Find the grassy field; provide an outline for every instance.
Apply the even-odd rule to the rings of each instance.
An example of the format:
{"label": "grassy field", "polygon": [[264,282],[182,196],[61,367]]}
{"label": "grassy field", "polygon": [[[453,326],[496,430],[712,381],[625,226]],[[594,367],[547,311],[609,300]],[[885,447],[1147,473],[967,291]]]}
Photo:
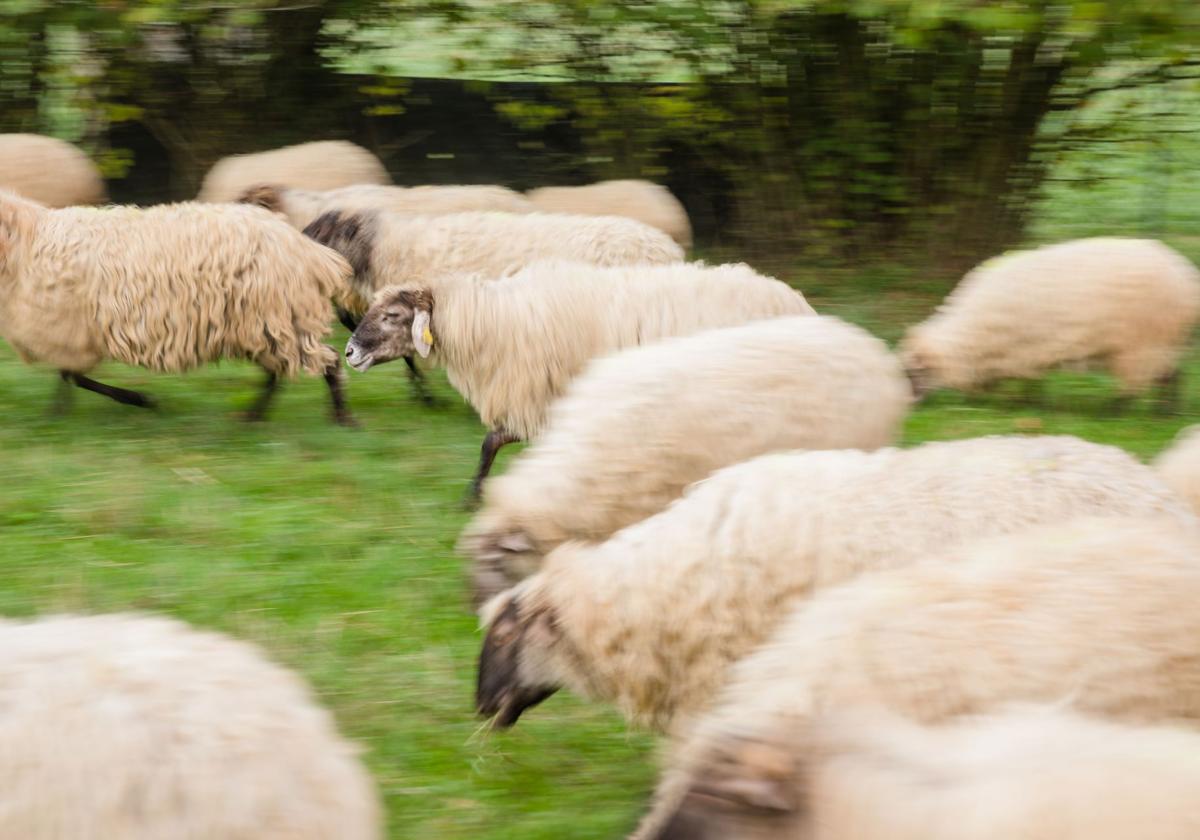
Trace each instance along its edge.
{"label": "grassy field", "polygon": [[[435,376],[445,407],[430,411],[412,403],[399,365],[351,376],[349,395],[364,428],[346,431],[328,423],[324,385],[308,379],[283,390],[268,423],[248,427],[232,416],[252,399],[261,375],[249,366],[230,364],[175,378],[109,365],[98,374],[106,382],[149,391],[162,401],[159,412],[143,412],[80,391],[68,417],[47,416],[56,381],[51,372],[24,367],[0,343],[0,459],[4,480],[0,485],[0,615],[58,611],[154,610],[253,640],[308,677],[347,733],[368,747],[367,759],[387,800],[392,837],[487,838],[616,838],[633,825],[654,779],[653,742],[627,730],[613,713],[560,694],[533,712],[511,734],[487,735],[473,717],[474,660],[480,640],[466,598],[464,567],[452,547],[466,516],[459,506],[483,430],[469,409]],[[1104,375],[1054,375],[1043,407],[1021,406],[1013,389],[983,399],[941,394],[922,406],[906,424],[904,443],[1012,432],[1073,433],[1151,456],[1200,410],[1200,356],[1189,359],[1182,416],[1152,416],[1144,401],[1119,418],[1106,413],[1112,384]],[[862,324],[891,340],[930,311],[945,290],[904,272],[791,277],[818,309]],[[1090,232],[1120,215],[1062,188],[1037,237]],[[1168,238],[1194,259],[1200,258],[1200,239]],[[1133,198],[1105,187],[1104,202],[1129,203]]]}

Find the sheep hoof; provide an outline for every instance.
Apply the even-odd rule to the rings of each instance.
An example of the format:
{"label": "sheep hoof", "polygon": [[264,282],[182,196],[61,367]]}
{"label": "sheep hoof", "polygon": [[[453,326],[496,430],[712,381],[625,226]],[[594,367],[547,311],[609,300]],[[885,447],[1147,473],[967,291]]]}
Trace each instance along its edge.
{"label": "sheep hoof", "polygon": [[347,428],[362,428],[361,423],[350,413],[346,411],[335,412],[334,421],[337,425]]}
{"label": "sheep hoof", "polygon": [[481,502],[481,494],[478,488],[472,487],[463,497],[460,504],[461,509],[466,512],[473,512],[479,509]]}

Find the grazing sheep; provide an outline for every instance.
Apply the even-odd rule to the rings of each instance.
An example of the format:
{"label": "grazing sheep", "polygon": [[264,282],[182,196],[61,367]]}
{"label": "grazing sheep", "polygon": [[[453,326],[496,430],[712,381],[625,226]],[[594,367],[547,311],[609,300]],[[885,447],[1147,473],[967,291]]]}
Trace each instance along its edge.
{"label": "grazing sheep", "polygon": [[803,316],[760,321],[634,348],[592,362],[551,407],[545,433],[500,476],[488,483],[485,509],[466,530],[460,547],[473,558],[477,605],[536,570],[546,553],[569,539],[597,541],[666,507],[686,486],[720,468],[767,452],[791,449],[873,449],[893,443],[913,396],[899,363],[882,342],[861,329],[831,317]]}
{"label": "grazing sheep", "polygon": [[1177,400],[1180,356],[1200,311],[1200,272],[1185,258],[1159,241],[1118,238],[1095,238],[1073,241],[1008,255],[986,262],[968,273],[931,318],[907,331],[901,354],[919,392],[931,388],[971,389],[1004,378],[1035,378],[1056,365],[1101,360],[1119,381],[1125,398],[1158,383],[1170,401]]}
{"label": "grazing sheep", "polygon": [[780,316],[813,314],[802,295],[781,282],[758,274],[745,265],[708,266],[689,264],[602,267],[562,261],[547,261],[531,265],[497,283],[466,275],[444,278],[433,285],[421,282],[383,289],[347,344],[346,359],[357,370],[412,354],[430,355],[446,367],[450,382],[478,412],[488,429],[472,490],[476,497],[498,449],[507,443],[536,438],[545,423],[548,407],[592,358],[621,349],[712,328]]}
{"label": "grazing sheep", "polygon": [[307,239],[277,217],[258,208],[240,205],[179,204],[141,209],[131,207],[47,209],[11,194],[0,193],[0,333],[26,362],[44,362],[60,369],[64,401],[72,384],[130,405],[150,406],[147,396],[96,382],[84,375],[107,358],[157,371],[182,371],[226,357],[256,361],[268,374],[267,385],[248,417],[262,418],[280,377],[292,377],[300,370],[325,376],[338,423],[352,423],[342,395],[342,373],[337,352],[320,341],[329,333],[330,296],[347,282],[351,267],[337,254]]}
{"label": "grazing sheep", "polygon": [[713,474],[666,510],[596,545],[566,543],[547,557],[541,571],[491,601],[481,613],[487,633],[480,658],[477,702],[479,713],[511,726],[525,708],[565,686],[586,697],[613,702],[629,720],[667,730],[677,717],[706,708],[726,679],[729,665],[761,643],[793,607],[812,593],[870,570],[905,566],[943,548],[985,535],[1009,533],[1037,524],[1081,515],[1164,515],[1194,525],[1195,518],[1150,469],[1119,449],[1065,437],[992,437],[926,444],[909,450],[821,451],[767,455]]}
{"label": "grazing sheep", "polygon": [[582,186],[566,187],[545,187],[527,191],[526,196],[538,209],[545,212],[593,215],[614,215],[632,218],[666,232],[684,249],[692,246],[692,230],[686,209],[666,187],[648,181],[631,179],[604,181]]}
{"label": "grazing sheep", "polygon": [[262,152],[227,157],[215,163],[204,178],[197,200],[204,202],[232,202],[253,185],[266,183],[306,190],[328,190],[358,184],[391,184],[391,178],[380,160],[368,150],[349,142],[336,140],[305,143]]}
{"label": "grazing sheep", "polygon": [[386,185],[364,184],[323,191],[301,190],[259,183],[244,191],[238,198],[238,202],[254,204],[285,215],[293,226],[301,230],[322,214],[335,210],[346,212],[376,210],[426,216],[435,216],[465,212],[484,212],[529,213],[535,211],[534,205],[519,193],[503,187],[487,185],[436,185],[409,187]]}
{"label": "grazing sheep", "polygon": [[106,199],[106,189],[100,173],[95,165],[82,151],[70,144],[55,138],[31,134],[0,134],[0,190],[10,190],[26,198],[52,208],[103,203]]}
{"label": "grazing sheep", "polygon": [[0,622],[0,762],[8,768],[0,817],[0,836],[25,840],[62,840],[66,838],[119,838],[123,840],[329,840],[376,840],[383,837],[381,803],[355,748],[340,737],[330,714],[318,705],[301,678],[264,658],[257,647],[167,619],[135,615],[55,616],[31,622]]}
{"label": "grazing sheep", "polygon": [[1054,707],[1020,705],[938,726],[922,726],[881,710],[855,709],[831,714],[815,724],[812,743],[792,750],[785,739],[729,745],[711,761],[680,808],[653,840],[1012,840],[1019,837],[1070,840],[1192,840],[1200,835],[1200,732],[1179,726],[1139,726],[1117,723]]}
{"label": "grazing sheep", "polygon": [[[448,276],[477,273],[497,278],[541,259],[562,258],[603,266],[676,263],[682,261],[684,252],[663,233],[626,218],[585,218],[554,214],[460,213],[432,217],[403,215],[375,210],[355,212],[333,210],[320,216],[304,229],[305,234],[345,255],[355,268],[354,281],[344,300],[350,312],[338,312],[344,324],[352,331],[358,327],[353,316],[363,314],[378,290],[392,283],[418,283],[434,289]],[[411,352],[403,357],[422,400],[430,401]]]}
{"label": "grazing sheep", "polygon": [[[701,793],[729,755],[758,744],[779,745],[792,756],[814,756],[820,717],[859,704],[878,705],[922,723],[934,723],[1012,702],[1052,703],[1066,700],[1081,711],[1135,723],[1200,717],[1200,542],[1196,526],[1162,519],[1129,520],[1087,518],[968,544],[911,567],[878,572],[823,592],[794,612],[769,643],[736,665],[714,711],[695,725],[670,763],[656,806],[638,836],[649,836],[677,806],[684,792]],[[803,819],[786,791],[800,781],[801,767],[784,765],[771,768],[775,784],[758,791],[783,814]]]}
{"label": "grazing sheep", "polygon": [[1192,509],[1200,515],[1200,426],[1190,426],[1179,433],[1173,443],[1155,459],[1153,466],[1166,484],[1176,491],[1179,496],[1191,505]]}

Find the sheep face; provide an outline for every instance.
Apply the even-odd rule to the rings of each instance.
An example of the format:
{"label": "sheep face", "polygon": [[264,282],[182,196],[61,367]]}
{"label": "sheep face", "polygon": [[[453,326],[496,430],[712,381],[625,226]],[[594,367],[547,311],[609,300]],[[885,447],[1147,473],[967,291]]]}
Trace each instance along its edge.
{"label": "sheep face", "polygon": [[490,530],[470,537],[467,541],[467,549],[474,557],[472,573],[474,603],[477,608],[520,580],[535,573],[540,566],[543,555],[529,535],[521,529],[506,528],[501,530]]}
{"label": "sheep face", "polygon": [[901,361],[912,388],[915,398],[919,400],[940,386],[939,373],[941,367],[939,355],[924,336],[915,332],[910,332],[901,345],[900,355]]}
{"label": "sheep face", "polygon": [[390,287],[381,291],[349,340],[345,352],[347,363],[356,370],[365,371],[375,365],[416,354],[427,358],[434,342],[431,324],[433,297],[428,289]]}
{"label": "sheep face", "polygon": [[281,189],[277,186],[269,184],[257,184],[248,188],[236,199],[237,203],[243,203],[261,207],[273,213],[283,213],[283,198]]}
{"label": "sheep face", "polygon": [[496,726],[507,728],[515,724],[524,710],[539,704],[557,691],[561,682],[553,677],[556,646],[562,638],[551,609],[523,611],[519,596],[502,596],[490,621],[479,659],[476,704],[480,716],[494,718]]}

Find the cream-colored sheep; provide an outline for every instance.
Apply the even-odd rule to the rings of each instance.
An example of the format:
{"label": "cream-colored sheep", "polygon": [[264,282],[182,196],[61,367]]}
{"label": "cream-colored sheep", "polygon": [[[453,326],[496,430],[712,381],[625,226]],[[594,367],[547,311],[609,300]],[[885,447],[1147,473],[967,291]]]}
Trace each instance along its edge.
{"label": "cream-colored sheep", "polygon": [[1191,727],[1118,723],[1056,707],[1019,705],[937,726],[924,726],[878,709],[855,708],[824,717],[815,725],[811,743],[791,750],[786,737],[774,742],[744,742],[726,750],[694,784],[693,793],[653,840],[1014,840],[1019,837],[1064,840],[1189,840],[1200,836],[1200,733]]}
{"label": "cream-colored sheep", "polygon": [[347,345],[346,360],[358,370],[418,352],[444,365],[451,383],[476,410],[489,429],[472,489],[477,494],[499,447],[510,442],[539,436],[550,405],[592,358],[625,348],[713,328],[781,316],[813,314],[803,296],[780,281],[762,276],[743,264],[709,267],[699,264],[647,265],[604,267],[561,261],[538,262],[498,282],[467,275],[444,278],[435,284],[407,284],[382,290]]}
{"label": "cream-colored sheep", "polygon": [[1200,515],[1200,426],[1190,426],[1179,433],[1173,443],[1156,458],[1153,465],[1166,484],[1190,504],[1193,510]]}
{"label": "cream-colored sheep", "polygon": [[527,191],[526,196],[538,209],[546,212],[594,215],[614,215],[632,218],[666,232],[684,249],[692,246],[692,230],[686,209],[666,187],[643,180],[626,179],[604,181],[582,186],[566,187],[545,187]]}
{"label": "cream-colored sheep", "polygon": [[1194,526],[1195,517],[1150,469],[1120,449],[1064,437],[992,437],[926,444],[912,449],[818,451],[767,455],[720,471],[698,484],[666,510],[595,545],[568,542],[547,556],[541,571],[491,601],[482,612],[487,633],[479,666],[479,711],[508,726],[524,708],[563,685],[589,698],[613,702],[627,718],[665,730],[680,716],[705,709],[727,678],[729,665],[755,648],[796,604],[817,591],[870,570],[908,565],[942,548],[984,535],[1010,533],[1037,524],[1083,515],[1165,515]]}
{"label": "cream-colored sheep", "polygon": [[239,195],[238,202],[254,204],[285,215],[293,226],[303,229],[322,214],[336,210],[346,212],[377,210],[427,216],[434,216],[466,212],[486,212],[525,213],[536,212],[534,206],[518,192],[500,186],[484,185],[433,185],[410,187],[370,184],[362,184],[323,191],[303,190],[259,183]]}
{"label": "cream-colored sheep", "polygon": [[338,422],[352,422],[342,395],[342,374],[338,352],[321,342],[330,330],[330,296],[347,282],[351,267],[338,255],[308,239],[277,217],[257,207],[187,203],[141,209],[130,207],[47,209],[9,193],[0,193],[0,333],[26,362],[43,362],[59,369],[68,395],[70,382],[127,404],[145,406],[151,403],[144,395],[96,382],[83,375],[108,358],[158,371],[182,371],[223,358],[250,359],[268,372],[267,385],[249,417],[261,418],[280,377],[291,377],[301,370],[325,376]]}
{"label": "cream-colored sheep", "polygon": [[383,837],[381,807],[372,782],[352,745],[340,738],[333,720],[299,677],[266,659],[256,647],[167,619],[134,615],[54,616],[31,622],[0,622],[0,767],[5,777],[0,837],[28,840],[63,840],[67,838],[119,838],[123,840],[375,840]]}
{"label": "cream-colored sheep", "polygon": [[794,449],[873,449],[893,443],[913,397],[901,366],[885,344],[862,329],[832,317],[804,316],[759,321],[638,347],[593,361],[551,408],[544,434],[512,464],[506,474],[489,481],[484,510],[465,532],[460,547],[473,558],[476,603],[483,602],[537,569],[546,553],[569,539],[596,541],[663,509],[687,487],[715,470],[767,452]]}
{"label": "cream-colored sheep", "polygon": [[0,190],[10,190],[26,198],[53,208],[81,205],[99,204],[106,200],[105,184],[97,167],[82,151],[70,144],[55,138],[30,134],[0,134]]}
{"label": "cream-colored sheep", "polygon": [[970,389],[1004,378],[1032,378],[1064,363],[1102,361],[1117,379],[1125,396],[1137,394],[1156,382],[1178,393],[1179,359],[1200,311],[1200,272],[1185,258],[1159,241],[1118,238],[1094,238],[1068,242],[995,258],[968,273],[931,318],[909,330],[902,344],[902,356],[919,390],[940,387]]}
{"label": "cream-colored sheep", "polygon": [[[699,787],[725,763],[725,757],[748,744],[783,744],[787,750],[810,752],[820,717],[857,704],[877,704],[920,722],[931,723],[1013,702],[1068,702],[1082,711],[1135,723],[1200,718],[1200,567],[1200,537],[1195,524],[1161,519],[1105,519],[1085,518],[964,545],[911,567],[878,572],[823,592],[795,611],[766,645],[737,664],[714,712],[693,726],[664,777],[657,805],[638,835],[647,837],[678,804],[684,792]],[[777,775],[781,791],[797,778],[795,768],[782,767]]]}
{"label": "cream-colored sheep", "polygon": [[231,156],[218,161],[205,176],[197,200],[204,202],[233,202],[248,189],[258,184],[268,183],[305,190],[328,190],[358,184],[391,184],[391,178],[381,161],[368,150],[347,141],[334,140],[304,143],[267,151]]}

